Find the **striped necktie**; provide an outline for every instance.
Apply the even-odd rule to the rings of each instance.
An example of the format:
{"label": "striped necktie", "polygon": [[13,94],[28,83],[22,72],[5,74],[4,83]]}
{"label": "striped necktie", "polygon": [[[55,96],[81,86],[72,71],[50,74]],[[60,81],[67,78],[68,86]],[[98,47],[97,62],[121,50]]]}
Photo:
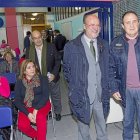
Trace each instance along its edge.
{"label": "striped necktie", "polygon": [[93,42],[95,41],[91,40],[90,43],[90,49],[93,56],[96,62],[96,54],[95,49],[93,45]]}

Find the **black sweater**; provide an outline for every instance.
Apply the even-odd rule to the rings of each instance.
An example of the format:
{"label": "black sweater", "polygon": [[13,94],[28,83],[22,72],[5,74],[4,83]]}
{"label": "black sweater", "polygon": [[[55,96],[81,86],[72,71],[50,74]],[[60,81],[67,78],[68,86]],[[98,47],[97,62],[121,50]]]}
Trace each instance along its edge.
{"label": "black sweater", "polygon": [[[40,75],[39,76],[40,81],[40,85],[39,87],[35,87],[33,88],[34,94],[34,100],[32,102],[32,107],[33,107],[37,110],[38,110],[45,106],[47,102],[49,99],[49,92],[48,85],[47,81],[44,76]],[[15,104],[17,108],[27,116],[28,116],[29,112],[25,106],[24,101],[25,93],[26,89],[21,80],[18,80],[15,86]]]}

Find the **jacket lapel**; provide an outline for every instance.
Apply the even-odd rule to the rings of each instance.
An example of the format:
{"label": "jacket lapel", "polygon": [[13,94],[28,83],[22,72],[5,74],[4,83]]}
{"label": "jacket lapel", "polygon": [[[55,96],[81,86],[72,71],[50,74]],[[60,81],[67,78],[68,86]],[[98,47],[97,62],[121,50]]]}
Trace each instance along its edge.
{"label": "jacket lapel", "polygon": [[73,40],[74,45],[76,45],[78,51],[82,54],[85,59],[86,57],[84,46],[81,40],[81,38],[84,33],[81,33],[77,38]]}
{"label": "jacket lapel", "polygon": [[98,62],[100,62],[102,54],[104,50],[104,46],[103,46],[99,37],[97,37],[97,42],[98,54]]}
{"label": "jacket lapel", "polygon": [[84,36],[82,36],[81,39],[82,44],[84,45],[84,49],[85,49],[87,55],[88,55],[93,59],[95,60],[88,45],[84,38]]}
{"label": "jacket lapel", "polygon": [[35,50],[35,61],[40,71],[41,72],[38,60],[36,49]]}

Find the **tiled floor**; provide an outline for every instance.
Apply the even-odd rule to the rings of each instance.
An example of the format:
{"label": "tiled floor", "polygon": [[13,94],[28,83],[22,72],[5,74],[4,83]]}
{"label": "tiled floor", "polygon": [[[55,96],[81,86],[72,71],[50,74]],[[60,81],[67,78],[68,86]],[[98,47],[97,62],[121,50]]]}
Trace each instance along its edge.
{"label": "tiled floor", "polygon": [[[69,105],[68,100],[68,95],[67,97],[68,92],[67,88],[67,84],[62,73],[61,74],[61,82],[60,88],[61,92],[62,106],[62,118],[60,122],[55,121],[56,136],[55,138],[53,132],[52,119],[50,119],[47,123],[47,135],[46,140],[78,140],[77,129],[77,125],[76,118],[74,118],[74,116],[69,115],[71,114]],[[119,127],[122,129],[122,123],[122,122],[118,122],[120,123],[116,123],[117,127],[116,128],[115,124],[107,124],[108,138],[108,140],[123,140],[122,137],[122,130],[119,129],[118,126]],[[96,132],[94,124],[93,118],[91,119],[90,128],[90,132],[92,140],[96,140]],[[30,140],[32,139],[28,137],[24,135],[23,135],[23,140]],[[134,140],[138,140],[138,134],[134,134]],[[17,132],[18,140],[20,140],[20,134],[18,130]]]}

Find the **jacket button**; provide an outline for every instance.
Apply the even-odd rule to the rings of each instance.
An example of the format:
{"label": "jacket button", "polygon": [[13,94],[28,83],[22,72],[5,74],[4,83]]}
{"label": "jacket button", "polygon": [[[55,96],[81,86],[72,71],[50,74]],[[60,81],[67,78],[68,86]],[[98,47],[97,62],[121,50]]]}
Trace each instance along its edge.
{"label": "jacket button", "polygon": [[83,64],[83,67],[85,67],[85,64]]}

